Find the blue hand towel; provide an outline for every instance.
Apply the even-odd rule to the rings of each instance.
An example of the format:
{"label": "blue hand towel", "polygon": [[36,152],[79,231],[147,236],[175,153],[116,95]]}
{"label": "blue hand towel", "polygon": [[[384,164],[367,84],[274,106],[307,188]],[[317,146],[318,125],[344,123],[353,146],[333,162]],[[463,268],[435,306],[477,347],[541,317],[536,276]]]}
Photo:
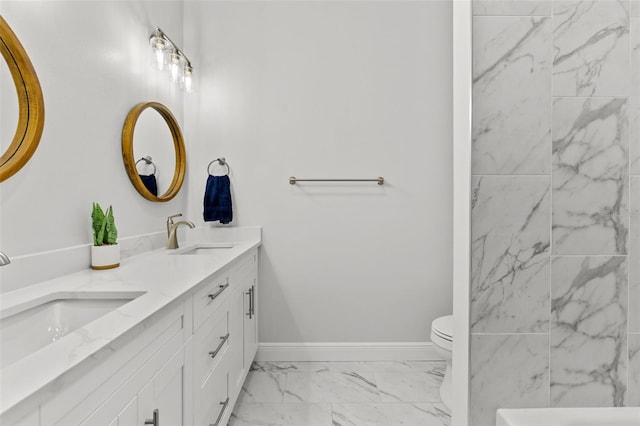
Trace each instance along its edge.
{"label": "blue hand towel", "polygon": [[219,221],[223,224],[227,224],[232,221],[232,204],[230,186],[230,180],[228,175],[218,176],[208,175],[204,197],[204,221]]}
{"label": "blue hand towel", "polygon": [[154,174],[150,174],[152,175],[139,175],[145,187],[155,196],[157,196],[158,192],[156,179]]}

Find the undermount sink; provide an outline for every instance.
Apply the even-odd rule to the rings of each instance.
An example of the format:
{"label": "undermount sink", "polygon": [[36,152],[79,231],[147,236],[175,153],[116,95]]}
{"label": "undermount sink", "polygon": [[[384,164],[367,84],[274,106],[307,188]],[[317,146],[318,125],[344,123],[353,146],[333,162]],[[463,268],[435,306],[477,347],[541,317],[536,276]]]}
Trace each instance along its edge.
{"label": "undermount sink", "polygon": [[16,308],[3,310],[0,314],[0,369],[5,367],[38,350],[58,340],[89,323],[107,314],[142,295],[142,292],[65,292],[52,294],[40,299],[34,303],[28,303]]}
{"label": "undermount sink", "polygon": [[182,255],[195,255],[210,254],[219,250],[224,249],[229,249],[234,247],[233,243],[202,243],[196,245],[177,250],[171,254]]}

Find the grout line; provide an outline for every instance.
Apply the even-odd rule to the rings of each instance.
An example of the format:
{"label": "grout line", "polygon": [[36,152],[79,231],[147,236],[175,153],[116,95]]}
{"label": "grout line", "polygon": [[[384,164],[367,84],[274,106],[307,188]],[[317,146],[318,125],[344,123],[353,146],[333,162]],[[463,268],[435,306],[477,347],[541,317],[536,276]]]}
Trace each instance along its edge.
{"label": "grout line", "polygon": [[481,333],[471,333],[471,335],[476,336],[492,336],[503,335],[508,336],[515,335],[522,336],[533,335],[531,336],[540,335],[548,335],[551,333],[547,332],[539,332],[535,333],[529,332],[499,332],[493,333],[487,332],[483,332]]}
{"label": "grout line", "polygon": [[553,316],[552,307],[553,283],[552,279],[553,275],[553,254],[554,250],[553,229],[553,217],[554,185],[553,181],[554,173],[554,155],[553,151],[554,131],[554,114],[555,98],[554,93],[555,89],[554,80],[554,62],[553,53],[555,36],[555,14],[553,13],[555,9],[553,0],[551,2],[551,26],[550,49],[551,55],[550,62],[551,76],[550,80],[551,90],[551,101],[549,112],[550,116],[551,132],[550,163],[549,165],[551,173],[550,185],[551,201],[549,224],[550,251],[549,284],[549,318],[548,353],[547,366],[548,384],[546,389],[547,403],[547,407],[551,406],[551,347],[551,339],[553,328]]}
{"label": "grout line", "polygon": [[602,258],[623,257],[627,257],[630,255],[626,254],[552,254],[551,257],[554,258],[580,258],[584,257],[597,258]]}

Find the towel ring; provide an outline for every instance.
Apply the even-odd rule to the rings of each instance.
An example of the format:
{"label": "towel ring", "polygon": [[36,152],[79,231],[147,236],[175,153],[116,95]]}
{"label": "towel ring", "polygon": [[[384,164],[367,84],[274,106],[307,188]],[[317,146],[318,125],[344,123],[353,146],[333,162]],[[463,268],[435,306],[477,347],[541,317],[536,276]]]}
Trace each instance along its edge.
{"label": "towel ring", "polygon": [[148,165],[152,165],[153,167],[153,174],[155,175],[157,170],[156,165],[153,163],[152,158],[151,156],[145,156],[147,157],[143,157],[136,161],[135,165],[137,166],[141,161],[145,162]]}
{"label": "towel ring", "polygon": [[212,175],[210,168],[214,163],[218,162],[220,166],[226,166],[227,170],[226,176],[227,175],[229,175],[230,169],[229,165],[224,157],[221,157],[210,162],[207,168],[208,174],[211,175]]}

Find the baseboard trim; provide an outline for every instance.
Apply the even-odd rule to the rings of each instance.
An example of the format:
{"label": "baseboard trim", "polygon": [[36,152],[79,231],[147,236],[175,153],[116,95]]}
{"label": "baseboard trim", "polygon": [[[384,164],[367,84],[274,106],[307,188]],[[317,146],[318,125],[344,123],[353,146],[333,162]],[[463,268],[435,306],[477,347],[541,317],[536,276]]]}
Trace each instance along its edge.
{"label": "baseboard trim", "polygon": [[443,360],[436,351],[432,342],[423,343],[405,342],[373,343],[294,343],[259,343],[258,350],[256,356],[256,361],[383,361],[398,360],[403,361],[414,360]]}

